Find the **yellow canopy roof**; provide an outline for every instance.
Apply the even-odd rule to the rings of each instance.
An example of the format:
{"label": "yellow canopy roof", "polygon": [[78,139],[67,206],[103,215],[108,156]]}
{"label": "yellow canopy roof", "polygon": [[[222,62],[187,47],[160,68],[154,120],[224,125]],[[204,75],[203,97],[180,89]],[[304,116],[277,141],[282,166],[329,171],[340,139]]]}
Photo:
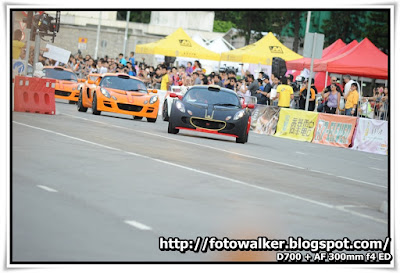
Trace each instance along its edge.
{"label": "yellow canopy roof", "polygon": [[268,34],[258,41],[254,43],[244,47],[230,51],[221,53],[221,61],[229,61],[233,62],[261,64],[268,65],[272,65],[272,57],[279,57],[285,60],[285,61],[289,61],[302,58],[302,56],[294,52],[285,46],[270,32]]}
{"label": "yellow canopy roof", "polygon": [[166,37],[158,41],[152,43],[144,44],[140,44],[136,45],[136,53],[145,54],[157,54],[166,56],[177,57],[184,57],[202,59],[213,60],[220,61],[220,54],[216,53],[205,48],[196,43],[181,27],[178,30]]}

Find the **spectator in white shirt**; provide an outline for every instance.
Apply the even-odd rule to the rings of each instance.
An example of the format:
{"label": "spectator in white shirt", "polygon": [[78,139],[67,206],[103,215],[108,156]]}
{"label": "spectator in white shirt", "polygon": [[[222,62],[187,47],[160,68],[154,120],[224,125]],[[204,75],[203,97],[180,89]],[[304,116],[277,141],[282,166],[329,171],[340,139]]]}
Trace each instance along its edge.
{"label": "spectator in white shirt", "polygon": [[359,89],[356,89],[360,91],[360,87],[358,83],[358,82],[355,81],[351,79],[350,75],[345,75],[343,78],[345,84],[344,89],[344,94],[347,95],[349,93],[351,86],[352,83],[357,83],[358,88]]}

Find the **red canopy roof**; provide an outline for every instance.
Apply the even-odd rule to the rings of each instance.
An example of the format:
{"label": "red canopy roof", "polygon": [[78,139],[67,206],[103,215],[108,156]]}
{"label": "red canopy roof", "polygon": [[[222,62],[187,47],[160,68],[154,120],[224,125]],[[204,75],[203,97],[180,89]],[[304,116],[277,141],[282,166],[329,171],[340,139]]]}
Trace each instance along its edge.
{"label": "red canopy roof", "polygon": [[[310,68],[311,60],[311,58],[302,58],[295,60],[286,62],[287,69],[292,70],[301,70],[305,68]],[[333,43],[329,46],[323,50],[322,57],[322,59],[331,54],[346,46],[346,44],[340,39],[339,39]]]}
{"label": "red canopy roof", "polygon": [[367,38],[366,38],[356,46],[342,54],[328,60],[317,62],[314,66],[314,71],[327,71],[331,73],[346,74],[371,78],[382,79],[388,79],[388,56],[381,51]]}

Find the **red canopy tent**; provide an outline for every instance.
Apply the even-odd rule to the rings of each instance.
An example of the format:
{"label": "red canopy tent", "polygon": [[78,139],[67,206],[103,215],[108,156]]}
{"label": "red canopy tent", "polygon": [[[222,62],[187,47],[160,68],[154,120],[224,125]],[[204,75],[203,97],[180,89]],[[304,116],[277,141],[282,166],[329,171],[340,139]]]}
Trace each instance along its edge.
{"label": "red canopy tent", "polygon": [[357,76],[379,79],[388,79],[388,56],[381,51],[367,38],[366,38],[358,44],[358,45],[342,54],[328,60],[317,62],[314,66],[314,71],[326,71],[331,73],[346,74]]}
{"label": "red canopy tent", "polygon": [[[286,62],[287,69],[292,70],[301,70],[305,68],[310,68],[311,60],[311,58],[302,58],[295,60]],[[339,39],[333,43],[329,46],[323,50],[322,57],[323,58],[333,53],[346,46],[346,44],[340,39]]]}

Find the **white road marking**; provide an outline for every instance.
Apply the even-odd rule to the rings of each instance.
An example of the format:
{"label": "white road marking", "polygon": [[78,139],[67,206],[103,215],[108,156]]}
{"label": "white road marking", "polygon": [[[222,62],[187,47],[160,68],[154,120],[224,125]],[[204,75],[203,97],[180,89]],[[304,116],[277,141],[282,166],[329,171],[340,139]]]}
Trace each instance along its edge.
{"label": "white road marking", "polygon": [[139,154],[118,149],[108,146],[85,140],[42,128],[29,125],[13,121],[15,123],[20,125],[50,133],[72,139],[79,141],[108,149],[115,151],[119,151],[128,154],[152,160],[158,162],[198,173],[234,183],[264,191],[281,195],[289,197],[295,199],[300,200],[327,208],[339,210],[345,212],[365,218],[366,218],[379,222],[383,220],[359,213],[355,213],[341,208],[334,205],[329,204],[321,202],[311,199],[302,197],[298,195],[292,194],[286,192],[270,189],[272,188],[263,187],[252,184],[238,180],[214,174],[189,167],[162,160]]}
{"label": "white road marking", "polygon": [[353,181],[360,183],[369,185],[378,187],[382,188],[386,188],[388,187],[376,184],[370,183],[363,181],[350,178],[341,176],[336,176],[339,178],[340,178]]}
{"label": "white road marking", "polygon": [[371,159],[378,160],[379,161],[383,161],[384,159],[373,157],[368,157]]}
{"label": "white road marking", "polygon": [[[154,136],[171,140],[188,144],[203,147],[220,151],[244,157],[263,161],[273,163],[290,167],[303,170],[306,170],[306,168],[277,161],[271,160],[266,159],[234,152],[223,149],[210,146],[202,144],[192,142],[178,139],[164,136],[148,132],[137,130],[130,128],[111,124],[93,120],[63,113],[62,115],[70,116],[70,117],[98,123],[112,127],[119,128],[127,130],[131,130],[135,132]],[[365,184],[372,186],[387,188],[387,187],[355,179],[339,176],[331,174],[325,173],[324,174],[335,177],[353,181],[354,182]]]}
{"label": "white road marking", "polygon": [[387,170],[373,167],[368,167],[371,169],[380,171],[385,172],[387,172]]}
{"label": "white road marking", "polygon": [[306,155],[308,154],[304,153],[296,151],[296,154]]}
{"label": "white road marking", "polygon": [[312,172],[324,174],[327,174],[325,172],[316,170],[309,170]]}
{"label": "white road marking", "polygon": [[125,222],[125,223],[134,227],[141,230],[152,230],[152,228],[139,222],[131,220],[127,220],[123,222]]}
{"label": "white road marking", "polygon": [[36,186],[44,190],[51,192],[58,192],[58,191],[49,187],[41,185],[38,185]]}

